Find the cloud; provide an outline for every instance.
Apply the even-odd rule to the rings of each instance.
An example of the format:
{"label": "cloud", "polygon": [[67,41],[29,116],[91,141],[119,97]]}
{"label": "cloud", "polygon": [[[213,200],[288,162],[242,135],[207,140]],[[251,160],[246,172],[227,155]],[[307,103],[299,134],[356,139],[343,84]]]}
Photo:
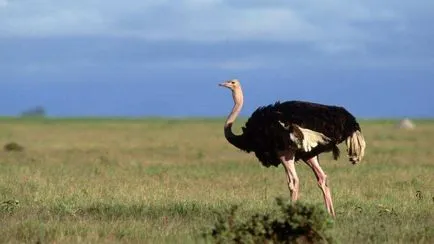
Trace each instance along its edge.
{"label": "cloud", "polygon": [[207,42],[214,42],[246,40],[325,43],[325,51],[330,50],[330,46],[344,45],[347,50],[350,44],[355,46],[374,39],[362,24],[378,22],[394,27],[404,25],[400,6],[395,6],[394,1],[388,0],[386,4],[378,4],[374,1],[314,0],[297,0],[293,1],[273,0],[234,1],[224,0],[184,0],[174,1],[162,0],[158,1],[148,0],[143,1],[135,0],[126,2],[116,1],[90,0],[63,1],[41,0],[13,1],[6,5],[6,0],[0,0],[5,6],[0,11],[0,36],[90,36],[94,35],[107,36],[135,37],[150,40],[177,40]]}
{"label": "cloud", "polygon": [[0,29],[4,35],[17,36],[99,35],[137,37],[154,40],[222,41],[231,40],[260,39],[282,40],[289,39],[307,39],[312,33],[312,26],[301,18],[289,8],[284,9],[276,8],[253,9],[245,8],[233,8],[224,1],[210,0],[182,0],[178,2],[160,1],[131,1],[127,4],[115,1],[108,2],[99,0],[58,1],[31,0],[27,1],[17,1],[9,5],[0,18]]}
{"label": "cloud", "polygon": [[[0,0],[0,64],[33,73],[73,69],[86,69],[90,66],[106,67],[117,62],[129,67],[163,69],[175,68],[192,69],[218,69],[228,71],[261,69],[270,67],[285,70],[306,66],[311,67],[328,66],[346,67],[367,66],[414,66],[432,63],[433,52],[430,46],[434,39],[428,26],[434,19],[434,2],[423,0],[417,2],[360,0],[347,1],[343,0],[207,0],[132,0],[128,1],[94,0],[56,1],[52,0]],[[20,40],[28,40],[25,44],[10,44],[6,42],[16,43]],[[18,58],[18,50],[25,54]]]}
{"label": "cloud", "polygon": [[8,5],[8,1],[6,0],[0,0],[0,9],[2,7],[6,7]]}

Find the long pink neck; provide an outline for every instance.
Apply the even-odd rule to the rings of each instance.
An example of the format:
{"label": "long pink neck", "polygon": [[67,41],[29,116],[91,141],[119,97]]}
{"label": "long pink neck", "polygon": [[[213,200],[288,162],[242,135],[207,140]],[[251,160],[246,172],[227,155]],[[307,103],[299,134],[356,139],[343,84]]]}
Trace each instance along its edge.
{"label": "long pink neck", "polygon": [[241,89],[242,88],[238,88],[234,90],[233,90],[232,94],[234,102],[234,104],[233,108],[231,112],[227,118],[224,127],[224,131],[226,139],[233,145],[237,147],[238,148],[242,149],[244,148],[243,144],[242,135],[235,135],[232,131],[232,126],[241,111],[241,110],[243,106],[243,93]]}
{"label": "long pink neck", "polygon": [[234,99],[234,105],[231,112],[227,118],[226,122],[225,123],[225,127],[231,126],[235,121],[241,111],[241,110],[243,106],[243,93],[241,89],[242,88],[237,88],[236,90],[232,91],[233,101]]}

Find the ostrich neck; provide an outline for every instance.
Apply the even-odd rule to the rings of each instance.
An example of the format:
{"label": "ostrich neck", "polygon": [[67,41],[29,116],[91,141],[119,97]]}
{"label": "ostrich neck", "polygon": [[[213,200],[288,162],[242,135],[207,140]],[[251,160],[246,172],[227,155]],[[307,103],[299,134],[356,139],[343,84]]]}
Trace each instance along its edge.
{"label": "ostrich neck", "polygon": [[241,141],[241,136],[235,135],[232,131],[232,126],[239,114],[242,108],[243,104],[243,94],[241,88],[240,88],[233,90],[232,94],[234,102],[234,104],[233,108],[226,121],[224,127],[225,136],[228,141],[235,146],[239,148],[242,148]]}
{"label": "ostrich neck", "polygon": [[234,104],[234,105],[231,112],[227,118],[227,119],[225,123],[225,128],[229,127],[230,128],[235,121],[239,114],[242,108],[243,104],[243,94],[241,89],[239,88],[235,90],[232,93]]}

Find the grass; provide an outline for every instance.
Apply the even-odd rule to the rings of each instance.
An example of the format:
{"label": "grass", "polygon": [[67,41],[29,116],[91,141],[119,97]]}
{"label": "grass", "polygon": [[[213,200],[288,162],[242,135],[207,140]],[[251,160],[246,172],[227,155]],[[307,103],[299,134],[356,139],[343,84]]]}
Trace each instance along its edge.
{"label": "grass", "polygon": [[[257,212],[264,213],[272,211],[276,196],[289,197],[283,168],[263,168],[253,155],[245,154],[229,145],[223,137],[222,120],[202,119],[92,119],[24,119],[0,119],[0,147],[12,141],[25,147],[25,151],[19,152],[0,151],[0,243],[58,242],[65,243],[201,243],[200,233],[214,224],[217,217],[214,212],[228,209],[234,204],[240,204],[241,215],[248,216]],[[413,131],[404,131],[396,129],[392,120],[376,121],[362,120],[362,127],[368,144],[367,155],[363,164],[352,166],[344,156],[334,162],[327,153],[321,158],[322,165],[329,177],[337,216],[332,234],[340,243],[434,243],[434,149],[434,121],[416,121],[417,128]],[[301,201],[322,205],[322,196],[313,174],[305,164],[299,162],[297,169],[301,182]],[[242,123],[238,122],[236,126],[237,132]]]}

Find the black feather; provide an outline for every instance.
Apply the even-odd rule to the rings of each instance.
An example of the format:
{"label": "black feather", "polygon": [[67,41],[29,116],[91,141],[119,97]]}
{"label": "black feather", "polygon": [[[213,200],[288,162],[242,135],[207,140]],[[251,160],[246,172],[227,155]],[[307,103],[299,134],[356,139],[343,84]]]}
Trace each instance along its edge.
{"label": "black feather", "polygon": [[303,128],[309,129],[323,134],[332,140],[326,145],[319,145],[309,152],[306,152],[296,149],[295,160],[306,160],[324,152],[332,151],[335,159],[339,158],[339,148],[336,146],[357,130],[362,131],[354,116],[342,107],[332,106],[300,101],[288,101],[282,103],[278,102],[267,106],[260,107],[255,110],[242,129],[244,145],[241,149],[247,152],[254,152],[259,161],[266,167],[273,166],[277,166],[281,163],[277,153],[290,147],[296,148],[290,138],[291,126],[286,129],[278,122],[280,121],[286,125],[296,124]]}

